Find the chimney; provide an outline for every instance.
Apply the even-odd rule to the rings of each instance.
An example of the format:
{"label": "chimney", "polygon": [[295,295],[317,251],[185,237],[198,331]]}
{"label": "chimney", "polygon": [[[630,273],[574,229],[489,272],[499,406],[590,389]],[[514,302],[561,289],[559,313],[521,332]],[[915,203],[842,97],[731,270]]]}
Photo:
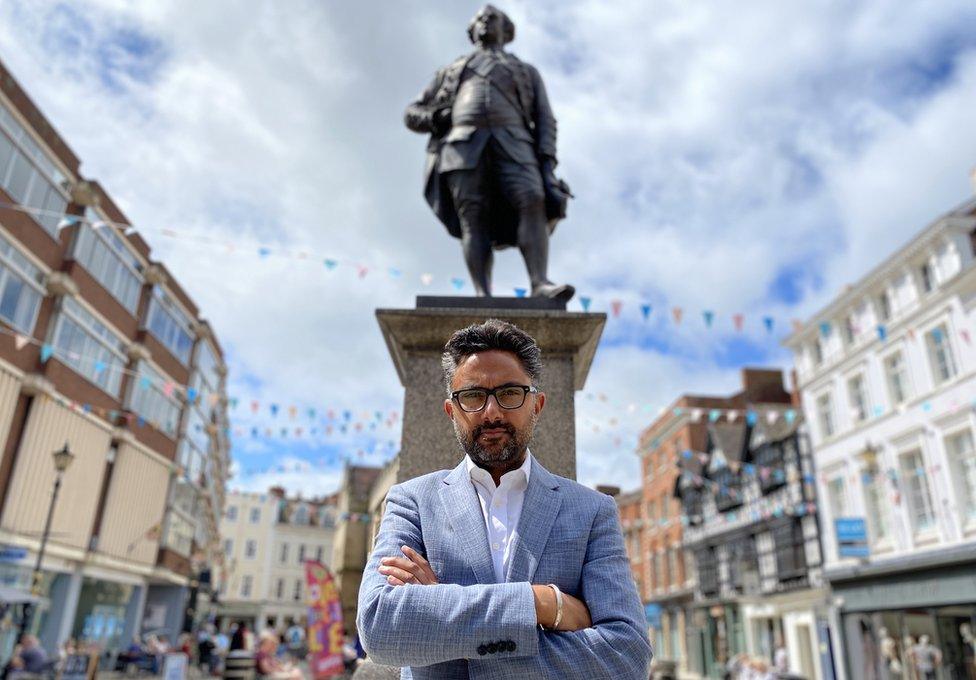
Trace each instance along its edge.
{"label": "chimney", "polygon": [[743,368],[741,372],[743,391],[746,401],[754,403],[788,403],[792,401],[791,396],[783,387],[783,372],[778,369]]}
{"label": "chimney", "polygon": [[599,485],[595,488],[598,492],[615,497],[620,494],[620,487],[616,486],[604,485]]}

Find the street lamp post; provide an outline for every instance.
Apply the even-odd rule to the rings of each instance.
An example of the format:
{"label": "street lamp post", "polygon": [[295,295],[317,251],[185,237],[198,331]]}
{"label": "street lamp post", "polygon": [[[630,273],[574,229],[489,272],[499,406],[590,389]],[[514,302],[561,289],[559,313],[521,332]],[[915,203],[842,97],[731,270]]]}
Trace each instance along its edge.
{"label": "street lamp post", "polygon": [[[53,514],[64,473],[74,459],[67,442],[63,448],[53,453],[56,476],[51,499],[47,515],[35,566],[32,575],[31,594],[36,597],[40,596],[42,572],[42,563],[53,517]],[[25,603],[18,639],[19,640],[27,630],[33,614],[34,603]]]}

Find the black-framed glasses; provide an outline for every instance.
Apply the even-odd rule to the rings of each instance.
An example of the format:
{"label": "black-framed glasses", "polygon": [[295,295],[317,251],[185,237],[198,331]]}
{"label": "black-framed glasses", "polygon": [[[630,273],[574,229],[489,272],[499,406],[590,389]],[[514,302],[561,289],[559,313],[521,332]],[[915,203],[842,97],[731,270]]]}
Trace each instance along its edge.
{"label": "black-framed glasses", "polygon": [[480,388],[471,388],[452,392],[451,397],[464,412],[477,412],[483,410],[487,405],[489,397],[493,395],[499,407],[508,410],[519,409],[524,404],[527,393],[537,393],[538,389],[534,387],[525,385],[503,385],[492,389]]}

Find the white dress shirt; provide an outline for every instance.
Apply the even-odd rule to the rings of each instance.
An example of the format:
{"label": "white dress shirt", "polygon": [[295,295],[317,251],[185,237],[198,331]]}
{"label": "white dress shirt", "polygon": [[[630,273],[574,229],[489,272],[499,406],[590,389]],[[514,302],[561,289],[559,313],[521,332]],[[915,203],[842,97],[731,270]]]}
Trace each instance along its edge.
{"label": "white dress shirt", "polygon": [[531,467],[532,454],[527,451],[524,463],[518,469],[504,473],[497,488],[490,473],[476,465],[468,455],[465,459],[470,478],[479,498],[483,516],[486,524],[487,536],[497,582],[504,582],[511,556],[512,543],[521,513]]}

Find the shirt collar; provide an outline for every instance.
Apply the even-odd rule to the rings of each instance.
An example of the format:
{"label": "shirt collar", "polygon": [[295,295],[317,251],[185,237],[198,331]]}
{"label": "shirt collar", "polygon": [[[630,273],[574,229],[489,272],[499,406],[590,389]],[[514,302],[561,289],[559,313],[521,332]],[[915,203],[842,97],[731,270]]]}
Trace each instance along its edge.
{"label": "shirt collar", "polygon": [[[489,483],[491,488],[497,488],[491,475],[488,471],[476,465],[468,455],[465,455],[465,463],[470,478],[472,482]],[[505,473],[502,477],[500,481],[504,480],[510,476],[520,477],[524,477],[525,487],[527,488],[531,470],[532,456],[531,452],[527,448],[525,459],[522,465],[515,470]]]}

